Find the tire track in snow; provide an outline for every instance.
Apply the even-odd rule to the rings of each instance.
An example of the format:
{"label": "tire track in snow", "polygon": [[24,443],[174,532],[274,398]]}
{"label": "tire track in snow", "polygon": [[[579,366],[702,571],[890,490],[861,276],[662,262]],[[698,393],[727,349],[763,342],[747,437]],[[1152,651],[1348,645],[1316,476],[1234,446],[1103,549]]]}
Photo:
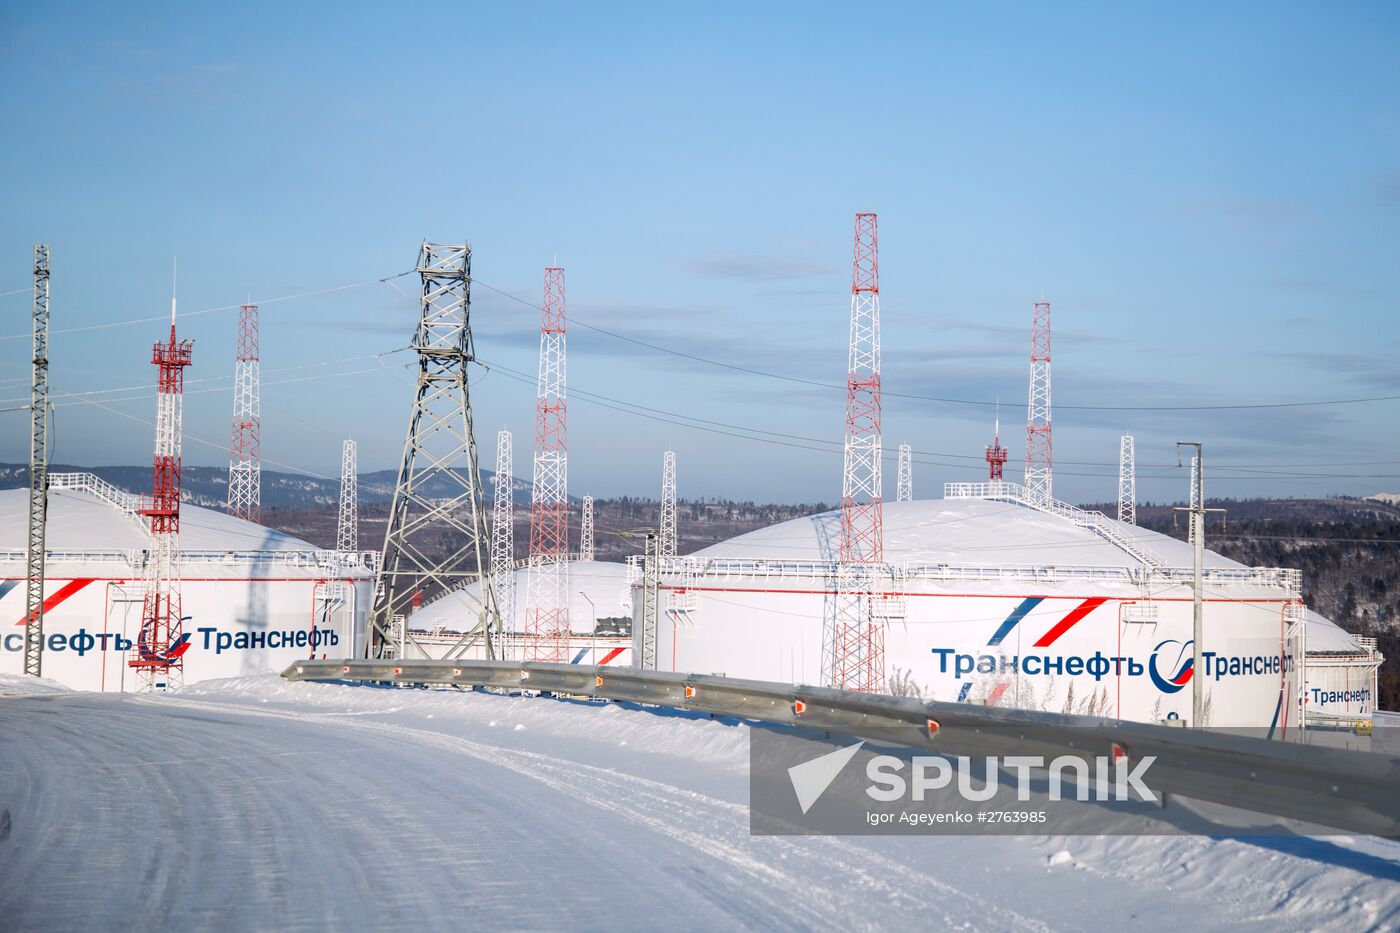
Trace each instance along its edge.
{"label": "tire track in snow", "polygon": [[[765,897],[766,912],[783,924],[819,925],[840,917],[848,924],[863,914],[873,927],[889,922],[868,917],[873,902],[908,919],[928,923],[931,914],[940,915],[945,926],[959,926],[976,916],[981,924],[1005,929],[1048,930],[1046,924],[975,894],[969,893],[838,837],[751,837],[747,831],[749,808],[635,775],[535,752],[509,749],[436,731],[359,719],[322,719],[330,727],[370,731],[401,740],[405,738],[505,769],[600,810],[606,811],[729,866],[772,890]],[[171,698],[147,701],[165,706],[172,704],[305,722],[306,717],[293,712]],[[772,849],[771,858],[747,850]],[[681,824],[698,824],[706,828],[700,832]]]}

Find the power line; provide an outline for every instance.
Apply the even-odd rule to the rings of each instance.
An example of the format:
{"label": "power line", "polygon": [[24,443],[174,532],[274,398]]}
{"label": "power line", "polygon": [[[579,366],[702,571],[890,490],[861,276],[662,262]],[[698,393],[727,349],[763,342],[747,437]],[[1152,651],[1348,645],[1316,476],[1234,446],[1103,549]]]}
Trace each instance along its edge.
{"label": "power line", "polygon": [[[1379,396],[1294,402],[1287,402],[1182,406],[1126,406],[1057,404],[1059,410],[1148,412],[1209,411],[1279,409],[1341,405],[1400,400],[1400,395]],[[761,370],[716,360],[646,341],[581,321],[576,317],[571,317],[571,323],[595,332],[648,349],[705,364],[747,374],[821,388],[845,391],[847,386]],[[883,390],[884,396],[952,404],[991,407],[998,405],[996,401],[976,400],[895,392]],[[478,280],[473,280],[475,284],[535,310],[539,310],[539,305]]]}
{"label": "power line", "polygon": [[[645,419],[720,435],[798,449],[834,454],[840,452],[841,442],[779,432],[696,417],[651,407],[575,388],[570,392],[587,403]],[[962,455],[939,452],[913,451],[921,458],[914,461],[920,464],[966,470],[980,470],[979,466],[928,459],[932,457],[962,458]],[[518,382],[533,385],[535,378],[500,364],[477,360],[489,369]],[[1274,480],[1309,478],[1302,475],[1241,475],[1217,478],[1221,481]],[[1318,474],[1316,478],[1335,479],[1374,478],[1400,478],[1400,474]],[[1111,479],[1117,474],[1067,471],[1061,470],[1061,475]],[[1177,479],[1175,474],[1140,474],[1139,479]],[[886,459],[893,459],[895,454],[886,454]]]}
{"label": "power line", "polygon": [[[385,282],[411,274],[417,270],[409,270],[400,273],[353,283],[300,292],[269,298],[259,299],[251,303],[264,305],[337,292]],[[56,334],[74,333],[108,329],[131,325],[166,321],[169,316],[163,316],[129,319],[57,329],[52,332]],[[245,302],[234,304],[181,312],[181,319],[195,316],[239,309]],[[0,335],[0,340],[28,339],[31,334],[20,334]]]}

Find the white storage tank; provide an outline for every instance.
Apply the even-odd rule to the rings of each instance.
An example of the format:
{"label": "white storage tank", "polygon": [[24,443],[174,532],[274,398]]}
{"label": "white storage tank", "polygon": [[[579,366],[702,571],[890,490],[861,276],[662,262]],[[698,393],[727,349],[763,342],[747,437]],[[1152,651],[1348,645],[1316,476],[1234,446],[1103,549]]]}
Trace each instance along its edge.
{"label": "white storage tank", "polygon": [[[568,605],[571,634],[567,640],[567,659],[572,663],[630,666],[632,649],[631,630],[632,616],[629,568],[626,564],[602,561],[569,560],[568,571]],[[461,641],[461,636],[475,625],[480,611],[478,583],[473,583],[426,603],[409,615],[405,657],[442,657]],[[524,639],[529,570],[518,563],[510,574],[515,591],[513,616],[503,621],[508,632],[497,653],[507,658],[520,659],[530,656]],[[485,656],[479,648],[472,648],[464,656],[477,659]]]}
{"label": "white storage tank", "polygon": [[[298,658],[354,656],[363,650],[365,620],[372,593],[371,554],[324,551],[289,535],[212,510],[183,504],[178,559],[187,650],[183,656],[183,682],[282,670]],[[101,691],[135,690],[139,682],[127,664],[130,645],[141,627],[143,567],[148,540],[143,520],[135,511],[137,498],[89,474],[51,474],[47,521],[43,675],[75,689]],[[22,673],[26,586],[28,490],[0,490],[0,672]]]}
{"label": "white storage tank", "polygon": [[[947,499],[883,504],[885,566],[875,606],[885,634],[886,690],[944,701],[971,702],[1147,721],[1190,719],[1192,703],[1192,547],[1182,541],[1056,502],[1031,505],[1018,485],[998,484],[950,484]],[[842,516],[834,511],[762,529],[660,565],[656,663],[658,669],[799,683],[823,684],[823,626],[829,611]],[[1296,678],[1306,639],[1333,644],[1359,662],[1364,652],[1346,633],[1318,615],[1304,617],[1297,571],[1243,566],[1209,551],[1205,557],[1204,675],[1207,725],[1270,727],[1280,733],[1297,723],[1304,691]],[[642,600],[634,593],[634,653],[642,658]]]}

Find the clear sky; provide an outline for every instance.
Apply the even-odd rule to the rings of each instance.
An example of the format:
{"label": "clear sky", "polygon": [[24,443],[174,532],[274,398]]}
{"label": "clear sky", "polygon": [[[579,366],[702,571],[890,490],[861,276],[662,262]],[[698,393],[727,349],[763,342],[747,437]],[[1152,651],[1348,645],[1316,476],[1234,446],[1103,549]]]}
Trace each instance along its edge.
{"label": "clear sky", "polygon": [[[538,317],[524,302],[538,302],[544,265],[565,266],[569,293],[570,493],[656,495],[663,449],[677,450],[682,496],[838,501],[853,213],[880,213],[886,448],[907,440],[917,450],[916,497],[937,496],[944,481],[981,478],[995,408],[928,399],[1001,400],[1002,435],[1020,474],[1032,301],[1053,302],[1056,493],[1078,502],[1113,498],[1119,433],[1136,434],[1143,500],[1182,499],[1186,472],[1173,468],[1175,440],[1206,442],[1211,496],[1357,494],[1400,489],[1399,401],[1297,408],[1176,411],[1078,409],[1070,406],[1216,406],[1400,395],[1400,6],[1391,3],[1011,4],[145,4],[6,4],[0,16],[0,196],[0,409],[27,402],[30,261],[33,242],[53,245],[53,384],[58,394],[55,459],[89,465],[146,463],[152,439],[153,415],[151,348],[159,322],[64,332],[166,312],[172,256],[179,256],[179,305],[190,312],[261,300],[265,463],[334,476],[343,436],[356,436],[364,470],[397,465],[413,383],[404,352],[416,315],[413,278],[371,282],[411,268],[422,238],[473,244],[477,351],[494,370],[473,372],[479,440],[489,469],[498,427],[515,431],[517,473],[530,462]],[[187,402],[186,462],[226,464],[236,311],[190,315],[180,332],[197,340]],[[0,460],[27,460],[26,412],[0,413]],[[789,380],[720,367],[620,340],[587,326]],[[267,300],[364,281],[373,284],[280,301]]]}

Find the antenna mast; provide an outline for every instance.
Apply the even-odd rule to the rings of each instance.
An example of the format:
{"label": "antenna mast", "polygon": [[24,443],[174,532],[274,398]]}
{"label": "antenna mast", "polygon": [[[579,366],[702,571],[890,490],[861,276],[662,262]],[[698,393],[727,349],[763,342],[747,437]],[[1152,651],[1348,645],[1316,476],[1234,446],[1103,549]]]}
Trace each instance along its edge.
{"label": "antenna mast", "polygon": [[659,521],[658,557],[664,559],[678,557],[678,523],[676,457],[674,451],[665,451],[663,458],[663,475]]}
{"label": "antenna mast", "polygon": [[878,227],[875,213],[858,213],[855,217],[853,274],[851,299],[840,550],[834,598],[834,612],[830,614],[823,641],[824,667],[829,686],[867,692],[881,690],[885,680],[884,631],[873,613],[875,578],[883,562],[881,459],[880,307],[878,273]]}
{"label": "antenna mast", "polygon": [[[496,467],[494,477],[494,494],[491,533],[491,559],[494,570],[494,584],[502,625],[501,648],[506,648],[505,630],[514,630],[515,624],[514,524],[513,473],[513,440],[511,432],[503,429],[497,434]],[[501,655],[504,659],[507,653],[502,649]]]}
{"label": "antenna mast", "polygon": [[1028,497],[1033,502],[1043,502],[1052,498],[1051,390],[1051,349],[1050,306],[1049,302],[1035,302],[1034,307],[1029,389],[1026,456],[1025,461],[1025,485]]}
{"label": "antenna mast", "polygon": [[153,467],[153,495],[139,511],[148,520],[149,540],[145,572],[141,628],[127,663],[138,672],[141,689],[163,691],[181,686],[184,654],[189,646],[189,637],[184,633],[177,555],[182,485],[181,466],[184,369],[192,363],[192,340],[177,340],[175,319],[176,301],[172,296],[172,317],[168,343],[155,343],[151,360],[158,370],[157,405]]}
{"label": "antenna mast", "polygon": [[590,496],[584,496],[582,504],[580,543],[579,552],[581,561],[592,562],[595,558],[594,529],[594,498]]}
{"label": "antenna mast", "polygon": [[912,446],[905,443],[898,446],[897,501],[902,502],[912,501],[913,496],[912,483]]}
{"label": "antenna mast", "polygon": [[1135,450],[1134,437],[1129,434],[1123,434],[1120,440],[1119,486],[1118,495],[1118,521],[1136,526],[1135,459]]}
{"label": "antenna mast", "polygon": [[36,244],[34,248],[33,344],[31,401],[31,437],[26,606],[24,649],[24,674],[42,677],[42,667],[47,495],[48,483],[48,350],[50,274],[48,244]]}
{"label": "antenna mast", "polygon": [[343,552],[351,552],[358,551],[358,510],[357,445],[354,439],[343,440],[337,542],[337,549]]}
{"label": "antenna mast", "polygon": [[526,660],[562,663],[567,660],[566,641],[570,631],[568,612],[568,538],[566,392],[566,316],[564,268],[550,267],[545,269],[537,398],[536,440],[532,489],[531,531],[526,610]]}
{"label": "antenna mast", "polygon": [[237,341],[231,451],[228,487],[227,510],[231,515],[255,522],[260,521],[260,489],[261,481],[260,446],[260,377],[259,310],[256,305],[248,304],[240,307]]}

